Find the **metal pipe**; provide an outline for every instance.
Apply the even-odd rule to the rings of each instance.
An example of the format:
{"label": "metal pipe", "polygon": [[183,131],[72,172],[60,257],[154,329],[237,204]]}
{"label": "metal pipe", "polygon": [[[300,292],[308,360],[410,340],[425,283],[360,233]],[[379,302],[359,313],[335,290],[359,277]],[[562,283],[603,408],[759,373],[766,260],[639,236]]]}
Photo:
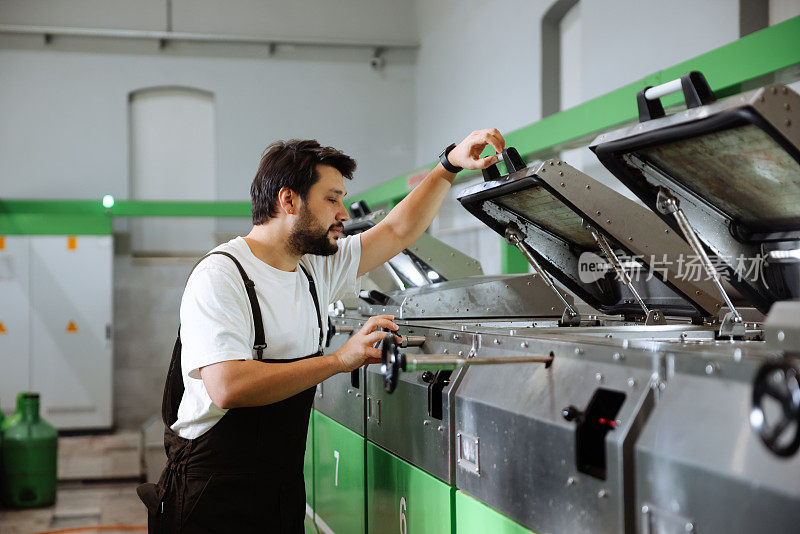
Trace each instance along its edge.
{"label": "metal pipe", "polygon": [[573,316],[577,316],[578,312],[572,307],[557,288],[549,275],[541,266],[525,245],[518,232],[509,226],[505,232],[505,236],[508,241],[522,252],[526,259],[543,280],[558,297]]}
{"label": "metal pipe", "polygon": [[620,261],[611,248],[605,237],[601,234],[592,226],[587,226],[587,228],[608,259],[623,282],[633,294],[643,311],[648,315],[650,311],[634,286],[631,279],[623,267]]}
{"label": "metal pipe", "polygon": [[417,356],[405,355],[404,371],[445,370],[452,370],[461,366],[506,364],[538,363],[551,364],[554,358],[553,356],[508,357],[486,358],[476,358],[454,357],[447,355],[435,355]]}
{"label": "metal pipe", "polygon": [[410,347],[417,347],[421,346],[426,342],[427,338],[424,336],[403,336],[399,347],[405,348]]}
{"label": "metal pipe", "polygon": [[231,43],[260,44],[268,45],[275,44],[286,44],[310,46],[337,47],[416,49],[420,43],[409,41],[387,40],[378,41],[329,38],[297,38],[281,36],[269,37],[265,36],[162,31],[114,29],[103,29],[45,26],[17,25],[0,25],[0,33],[11,34],[34,34],[64,36],[116,38],[129,39],[145,39],[163,41],[177,41]]}
{"label": "metal pipe", "polygon": [[677,201],[673,196],[662,189],[659,193],[657,200],[657,204],[660,211],[674,216],[681,230],[693,251],[699,256],[703,265],[705,272],[710,276],[735,318],[735,322],[739,323],[743,322],[742,316],[734,306],[727,293],[722,285],[719,275],[713,265],[697,235],[683,211],[679,206]]}

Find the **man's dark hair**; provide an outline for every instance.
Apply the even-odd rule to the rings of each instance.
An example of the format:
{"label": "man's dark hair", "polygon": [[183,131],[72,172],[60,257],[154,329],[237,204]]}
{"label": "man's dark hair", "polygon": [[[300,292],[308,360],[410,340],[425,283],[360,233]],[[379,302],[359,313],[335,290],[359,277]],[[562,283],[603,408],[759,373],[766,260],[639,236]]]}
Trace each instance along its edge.
{"label": "man's dark hair", "polygon": [[303,140],[294,139],[287,141],[278,141],[269,145],[263,153],[257,172],[250,188],[252,219],[254,225],[262,224],[277,215],[277,196],[282,187],[286,187],[297,193],[305,200],[310,189],[319,179],[316,165],[326,165],[334,168],[341,173],[344,178],[351,179],[356,167],[356,161],[342,152],[332,147],[323,147],[315,140]]}

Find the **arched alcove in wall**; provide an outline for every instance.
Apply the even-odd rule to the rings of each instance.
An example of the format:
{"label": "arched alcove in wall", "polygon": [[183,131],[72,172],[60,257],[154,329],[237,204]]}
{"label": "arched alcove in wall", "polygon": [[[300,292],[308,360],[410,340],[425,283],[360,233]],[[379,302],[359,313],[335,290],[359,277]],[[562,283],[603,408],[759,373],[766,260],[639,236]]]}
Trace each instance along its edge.
{"label": "arched alcove in wall", "polygon": [[[188,201],[211,201],[216,199],[216,149],[214,121],[214,94],[192,87],[146,87],[129,93],[130,171],[129,191],[131,200]],[[154,217],[131,220],[130,225],[132,254],[139,256],[197,255],[214,247],[214,220],[209,218]]]}

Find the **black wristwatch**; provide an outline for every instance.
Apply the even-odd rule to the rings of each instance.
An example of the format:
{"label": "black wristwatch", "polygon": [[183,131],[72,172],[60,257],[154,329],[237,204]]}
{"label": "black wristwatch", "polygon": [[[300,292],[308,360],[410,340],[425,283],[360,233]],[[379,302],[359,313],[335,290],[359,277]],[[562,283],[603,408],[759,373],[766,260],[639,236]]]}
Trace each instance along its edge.
{"label": "black wristwatch", "polygon": [[450,163],[447,157],[450,152],[456,147],[455,142],[443,150],[439,157],[441,163],[446,170],[452,173],[457,173],[464,169],[461,167],[455,166]]}

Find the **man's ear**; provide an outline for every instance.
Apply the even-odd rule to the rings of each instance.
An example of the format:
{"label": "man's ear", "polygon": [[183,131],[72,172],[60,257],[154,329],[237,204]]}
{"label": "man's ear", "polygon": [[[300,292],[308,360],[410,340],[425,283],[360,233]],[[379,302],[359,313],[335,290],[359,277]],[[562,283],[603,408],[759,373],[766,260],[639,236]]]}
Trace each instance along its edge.
{"label": "man's ear", "polygon": [[288,214],[296,214],[299,207],[298,201],[299,197],[294,191],[287,187],[284,187],[279,190],[277,198],[279,211]]}

